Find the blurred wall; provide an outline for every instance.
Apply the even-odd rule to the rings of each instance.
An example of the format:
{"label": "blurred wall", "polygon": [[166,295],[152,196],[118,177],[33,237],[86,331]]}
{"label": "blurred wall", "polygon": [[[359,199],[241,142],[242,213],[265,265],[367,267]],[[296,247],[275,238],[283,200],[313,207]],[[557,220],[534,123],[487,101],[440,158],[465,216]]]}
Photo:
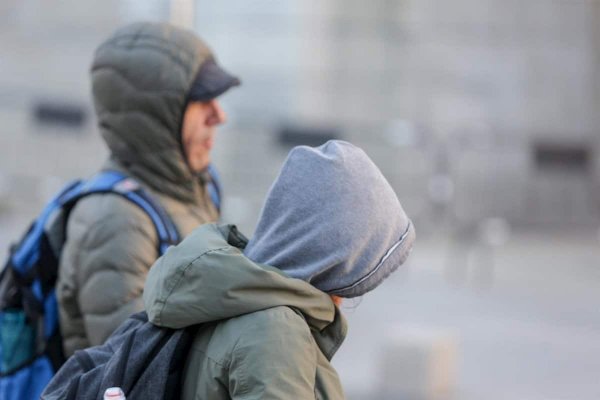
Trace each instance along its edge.
{"label": "blurred wall", "polygon": [[[200,1],[197,26],[234,69],[241,71],[246,83],[231,102],[242,131],[275,129],[282,122],[341,127],[344,136],[360,144],[378,160],[402,197],[408,209],[427,226],[436,224],[430,220],[440,207],[443,218],[467,227],[489,217],[501,217],[518,226],[594,225],[598,223],[598,112],[598,3],[594,1],[457,1],[350,1],[284,2],[266,1],[214,3]],[[549,147],[559,153],[552,163],[538,163]],[[259,139],[256,145],[245,150],[261,155],[271,150]],[[580,151],[575,160],[561,157],[572,148]]]}
{"label": "blurred wall", "polygon": [[[291,146],[281,137],[292,128],[316,137],[324,131],[359,144],[369,153],[393,185],[417,227],[419,240],[409,262],[361,304],[360,312],[344,309],[353,327],[335,362],[350,399],[371,398],[384,385],[380,344],[397,328],[416,326],[436,335],[450,331],[461,345],[456,357],[457,377],[448,373],[461,392],[456,399],[598,399],[598,386],[594,380],[598,362],[598,278],[599,177],[598,140],[600,93],[600,2],[592,0],[395,0],[287,0],[232,0],[224,2],[197,0],[194,18],[177,20],[193,22],[196,31],[211,44],[223,66],[241,77],[244,83],[221,98],[230,120],[219,132],[213,157],[223,176],[225,189],[224,220],[237,223],[245,233],[252,234],[264,196]],[[166,0],[2,0],[0,4],[0,257],[50,196],[68,179],[92,174],[108,155],[96,129],[87,72],[95,47],[118,26],[135,20],[169,20],[172,3]],[[65,124],[40,120],[40,111],[68,110]],[[437,343],[417,335],[425,359]],[[414,372],[412,357],[393,357],[392,361]],[[407,334],[394,335],[394,343],[404,349]],[[397,370],[385,370],[393,378]]]}
{"label": "blurred wall", "polygon": [[[277,143],[277,130],[288,125],[336,129],[340,136],[364,147],[376,159],[401,196],[407,208],[427,231],[443,221],[455,226],[472,226],[489,217],[502,218],[519,227],[598,224],[598,112],[598,3],[591,0],[560,1],[534,0],[526,2],[489,0],[350,1],[246,1],[212,2],[197,0],[195,29],[209,42],[224,65],[243,78],[244,85],[222,98],[231,121],[223,130],[215,153],[231,196],[225,213],[251,231],[264,194],[287,150]],[[15,180],[57,178],[50,191],[62,180],[91,173],[106,155],[95,126],[89,95],[88,67],[95,46],[117,26],[138,19],[169,20],[170,3],[165,0],[104,2],[43,0],[5,0],[0,9],[0,44],[2,53],[0,81],[0,115],[2,122],[0,171],[5,187]],[[74,129],[37,123],[33,117],[38,102],[80,106],[85,113],[84,124]],[[541,143],[585,149],[584,166],[547,168],[536,163],[536,148]]]}

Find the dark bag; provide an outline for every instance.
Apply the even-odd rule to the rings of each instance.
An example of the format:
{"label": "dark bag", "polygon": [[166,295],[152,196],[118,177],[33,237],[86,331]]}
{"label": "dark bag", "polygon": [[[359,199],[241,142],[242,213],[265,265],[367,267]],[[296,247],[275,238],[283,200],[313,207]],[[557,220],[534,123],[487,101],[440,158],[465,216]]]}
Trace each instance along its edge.
{"label": "dark bag", "polygon": [[109,338],[104,344],[75,352],[52,379],[41,396],[42,400],[102,400],[104,393],[108,388],[117,387],[122,389],[127,399],[162,400],[180,400],[182,378],[185,361],[198,326],[177,330],[158,327],[149,322],[145,311],[130,316]]}

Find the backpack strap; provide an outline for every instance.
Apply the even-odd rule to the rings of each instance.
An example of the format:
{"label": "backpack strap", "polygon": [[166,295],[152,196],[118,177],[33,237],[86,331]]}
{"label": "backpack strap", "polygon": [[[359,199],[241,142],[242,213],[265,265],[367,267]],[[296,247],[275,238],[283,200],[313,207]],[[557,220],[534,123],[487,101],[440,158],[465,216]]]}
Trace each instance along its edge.
{"label": "backpack strap", "polygon": [[78,200],[89,195],[99,193],[114,193],[122,196],[142,209],[151,219],[155,227],[158,239],[158,251],[161,256],[169,246],[176,244],[180,241],[180,235],[175,225],[162,206],[145,191],[136,181],[117,171],[103,171],[86,181],[78,180],[68,185],[49,202],[40,215],[32,225],[24,240],[12,253],[10,259],[13,268],[24,277],[30,270],[30,266],[35,265],[39,260],[41,252],[39,248],[39,240],[50,218],[58,208],[68,210],[73,207]]}
{"label": "backpack strap", "polygon": [[40,256],[39,239],[42,235],[48,221],[55,211],[61,207],[61,199],[66,195],[81,185],[82,181],[74,181],[68,185],[52,199],[47,204],[40,215],[33,223],[25,235],[24,239],[18,246],[11,249],[11,253],[9,261],[13,269],[23,276],[27,275],[31,266],[36,264],[39,260]]}
{"label": "backpack strap", "polygon": [[141,208],[151,219],[156,230],[158,241],[158,249],[159,255],[163,255],[170,246],[177,244],[181,240],[180,235],[175,225],[162,205],[157,201],[133,179],[117,171],[103,171],[93,177],[89,180],[75,187],[64,195],[59,201],[62,207],[72,207],[76,202],[82,198],[93,194],[102,193],[114,193],[119,195]]}
{"label": "backpack strap", "polygon": [[[162,256],[168,247],[179,242],[180,238],[177,228],[162,206],[134,180],[116,171],[104,171],[85,181],[78,180],[69,184],[52,199],[48,203],[18,244],[12,247],[5,267],[0,274],[0,313],[10,308],[24,316],[26,323],[17,328],[31,334],[34,343],[10,367],[4,368],[0,374],[1,379],[31,367],[44,377],[59,368],[64,361],[60,333],[58,329],[58,307],[56,299],[55,286],[58,270],[59,255],[50,243],[46,230],[53,217],[60,211],[64,212],[63,228],[66,228],[66,223],[69,213],[77,201],[84,197],[97,193],[116,193],[141,208],[150,218],[156,230],[158,239],[158,253]],[[0,399],[5,389],[1,383],[0,388]],[[0,348],[1,353],[6,343],[1,343]],[[0,322],[4,318],[0,314]]]}

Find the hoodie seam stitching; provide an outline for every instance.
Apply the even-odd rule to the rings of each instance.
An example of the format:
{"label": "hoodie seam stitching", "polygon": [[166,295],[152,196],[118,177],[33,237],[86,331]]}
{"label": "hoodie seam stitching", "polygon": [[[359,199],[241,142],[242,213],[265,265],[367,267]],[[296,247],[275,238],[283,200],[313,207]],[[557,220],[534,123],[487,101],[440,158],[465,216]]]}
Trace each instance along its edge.
{"label": "hoodie seam stitching", "polygon": [[411,227],[413,223],[409,222],[403,233],[397,243],[392,246],[392,250],[390,254],[383,256],[381,260],[375,268],[359,279],[355,282],[350,285],[340,288],[328,290],[329,293],[339,293],[347,291],[355,288],[363,283],[378,272],[385,264],[386,259],[397,250],[405,245],[406,238],[410,236]]}

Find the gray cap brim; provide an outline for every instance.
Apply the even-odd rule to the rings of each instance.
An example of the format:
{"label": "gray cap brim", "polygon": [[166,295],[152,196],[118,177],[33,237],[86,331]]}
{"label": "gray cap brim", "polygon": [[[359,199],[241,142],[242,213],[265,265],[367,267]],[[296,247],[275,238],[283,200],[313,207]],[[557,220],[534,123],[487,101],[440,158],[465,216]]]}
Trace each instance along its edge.
{"label": "gray cap brim", "polygon": [[230,74],[217,64],[215,60],[211,58],[203,63],[192,85],[188,94],[188,101],[209,101],[219,96],[224,93],[232,87],[240,85],[241,81],[236,77]]}

